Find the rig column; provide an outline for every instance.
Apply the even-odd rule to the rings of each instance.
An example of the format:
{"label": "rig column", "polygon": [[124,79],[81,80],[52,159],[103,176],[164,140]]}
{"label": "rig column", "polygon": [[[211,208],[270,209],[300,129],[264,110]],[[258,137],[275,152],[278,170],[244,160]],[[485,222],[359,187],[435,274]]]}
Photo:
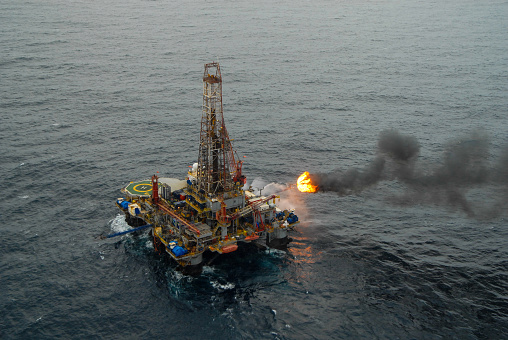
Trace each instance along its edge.
{"label": "rig column", "polygon": [[152,178],[152,199],[153,203],[157,204],[159,202],[158,185],[158,177],[157,175],[153,175]]}

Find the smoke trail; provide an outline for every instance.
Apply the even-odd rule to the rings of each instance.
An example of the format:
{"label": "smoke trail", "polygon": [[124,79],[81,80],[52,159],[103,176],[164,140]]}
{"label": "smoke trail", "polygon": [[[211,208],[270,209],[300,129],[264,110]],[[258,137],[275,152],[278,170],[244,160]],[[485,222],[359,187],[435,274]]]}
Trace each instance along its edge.
{"label": "smoke trail", "polygon": [[342,195],[356,194],[382,180],[396,180],[405,185],[405,193],[394,200],[399,204],[412,204],[431,203],[461,209],[470,216],[478,215],[466,196],[468,189],[487,183],[495,182],[504,188],[501,198],[489,212],[484,209],[479,214],[483,216],[494,216],[504,209],[508,202],[508,192],[506,184],[508,183],[508,147],[504,152],[496,168],[489,167],[488,161],[489,153],[489,141],[486,135],[477,131],[466,137],[450,142],[447,146],[440,165],[430,170],[417,166],[417,160],[420,150],[420,145],[414,137],[401,134],[393,129],[381,132],[378,142],[378,155],[363,169],[350,169],[344,172],[337,170],[330,173],[319,173],[310,175],[313,184],[318,185],[319,191],[332,191]]}
{"label": "smoke trail", "polygon": [[382,157],[378,157],[371,162],[364,170],[359,170],[354,168],[350,169],[344,173],[342,173],[338,170],[329,174],[318,174],[310,175],[312,183],[317,184],[320,191],[334,191],[342,195],[346,195],[360,192],[367,187],[377,183],[381,178],[386,160]]}
{"label": "smoke trail", "polygon": [[397,177],[406,179],[410,179],[412,175],[414,161],[418,155],[420,147],[417,141],[414,137],[401,135],[396,130],[388,130],[381,133],[378,143],[379,155],[369,164],[365,168],[361,169],[352,168],[344,172],[337,170],[328,174],[319,173],[310,176],[313,183],[318,185],[320,191],[334,191],[342,195],[359,193],[366,188],[377,183],[385,177],[385,165],[387,156],[397,162]]}
{"label": "smoke trail", "polygon": [[475,216],[472,206],[466,197],[467,189],[487,182],[491,172],[487,164],[489,152],[488,143],[488,138],[477,131],[470,136],[453,142],[448,145],[444,154],[442,164],[431,172],[429,175],[421,175],[402,178],[406,184],[410,186],[406,199],[407,199],[410,192],[412,201],[423,203],[433,203],[443,205],[447,205],[453,208],[460,208],[470,216]]}
{"label": "smoke trail", "polygon": [[500,159],[495,170],[495,178],[496,182],[501,183],[508,184],[508,147],[505,147],[502,152],[500,158]]}
{"label": "smoke trail", "polygon": [[380,151],[387,154],[396,160],[407,162],[415,158],[419,154],[420,146],[418,142],[415,137],[409,136],[405,136],[400,134],[395,130],[388,130],[381,132],[380,137],[378,143],[378,147]]}
{"label": "smoke trail", "polygon": [[508,211],[508,146],[502,150],[499,159],[493,171],[492,180],[497,189],[499,193],[500,199],[497,200],[488,211],[484,211],[483,214],[485,218],[492,218],[497,217]]}

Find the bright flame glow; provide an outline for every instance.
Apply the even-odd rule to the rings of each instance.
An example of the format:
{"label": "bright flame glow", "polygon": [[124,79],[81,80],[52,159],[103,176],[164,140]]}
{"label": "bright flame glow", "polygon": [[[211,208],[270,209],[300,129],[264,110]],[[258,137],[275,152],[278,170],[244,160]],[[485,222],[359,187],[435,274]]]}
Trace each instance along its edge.
{"label": "bright flame glow", "polygon": [[298,178],[297,183],[297,187],[300,192],[316,192],[317,190],[317,186],[313,185],[312,184],[310,177],[308,172],[305,172]]}

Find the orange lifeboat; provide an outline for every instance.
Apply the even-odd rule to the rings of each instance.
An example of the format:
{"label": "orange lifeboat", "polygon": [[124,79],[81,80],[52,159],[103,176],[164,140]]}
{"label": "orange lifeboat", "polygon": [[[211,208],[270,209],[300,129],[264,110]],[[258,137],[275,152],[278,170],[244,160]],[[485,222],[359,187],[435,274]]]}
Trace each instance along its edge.
{"label": "orange lifeboat", "polygon": [[245,239],[245,241],[252,241],[258,239],[259,239],[259,235],[255,234],[254,234],[247,236]]}
{"label": "orange lifeboat", "polygon": [[222,253],[229,253],[237,250],[238,249],[238,245],[234,244],[235,245],[229,245],[222,248]]}

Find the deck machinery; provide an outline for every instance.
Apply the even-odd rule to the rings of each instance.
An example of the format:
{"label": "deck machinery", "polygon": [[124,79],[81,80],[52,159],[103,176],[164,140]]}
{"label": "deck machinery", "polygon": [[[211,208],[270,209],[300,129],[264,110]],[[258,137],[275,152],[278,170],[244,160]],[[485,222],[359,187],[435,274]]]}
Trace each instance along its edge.
{"label": "deck machinery", "polygon": [[132,226],[149,225],[152,229],[155,249],[160,252],[165,251],[182,266],[199,266],[203,261],[203,254],[207,251],[223,254],[237,251],[238,242],[254,242],[258,245],[272,247],[285,247],[291,240],[287,233],[298,223],[298,217],[291,211],[282,211],[275,205],[276,195],[264,196],[254,194],[253,189],[245,190],[246,178],[242,173],[242,164],[233,148],[224,122],[222,98],[222,78],[218,62],[205,64],[203,79],[203,100],[198,162],[191,167],[185,180],[152,176],[151,180],[132,182],[122,189],[125,197],[117,199],[116,205],[125,213],[127,223]]}

